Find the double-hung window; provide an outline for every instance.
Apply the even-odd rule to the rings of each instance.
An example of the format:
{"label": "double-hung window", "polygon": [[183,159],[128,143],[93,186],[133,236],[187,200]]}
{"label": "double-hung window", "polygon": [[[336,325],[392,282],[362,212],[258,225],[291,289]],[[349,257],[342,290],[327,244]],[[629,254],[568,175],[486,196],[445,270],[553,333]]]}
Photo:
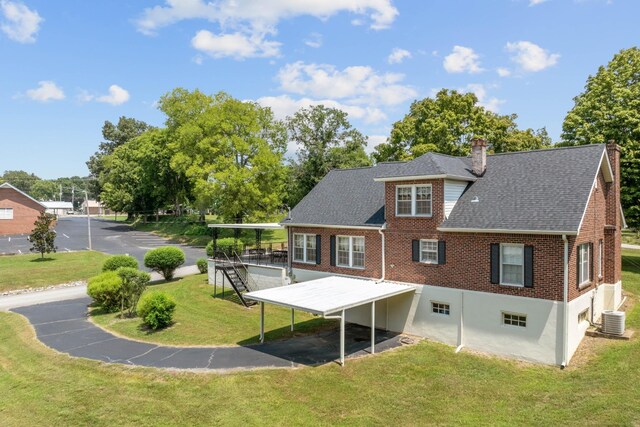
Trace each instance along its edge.
{"label": "double-hung window", "polygon": [[312,263],[316,263],[316,235],[308,234],[294,234],[294,247],[293,260],[299,262]]}
{"label": "double-hung window", "polygon": [[0,220],[9,220],[13,219],[13,208],[0,208]]}
{"label": "double-hung window", "polygon": [[587,284],[590,280],[590,249],[591,245],[589,243],[585,243],[578,246],[578,284],[579,286]]}
{"label": "double-hung window", "polygon": [[438,264],[438,240],[420,240],[420,262],[432,264]]}
{"label": "double-hung window", "polygon": [[405,185],[396,187],[396,216],[431,216],[432,212],[432,189],[431,185]]}
{"label": "double-hung window", "polygon": [[514,244],[501,244],[500,247],[501,254],[500,255],[500,284],[510,285],[524,286],[524,245]]}
{"label": "double-hung window", "polygon": [[337,265],[342,267],[359,268],[364,268],[364,262],[365,242],[364,237],[350,236],[337,236]]}

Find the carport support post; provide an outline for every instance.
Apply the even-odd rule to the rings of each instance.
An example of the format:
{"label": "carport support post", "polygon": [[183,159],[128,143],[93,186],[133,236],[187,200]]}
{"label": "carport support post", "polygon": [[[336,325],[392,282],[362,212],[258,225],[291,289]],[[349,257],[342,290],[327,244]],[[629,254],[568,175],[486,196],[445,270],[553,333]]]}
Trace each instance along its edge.
{"label": "carport support post", "polygon": [[294,329],[294,310],[292,307],[291,312],[291,330],[293,333]]}
{"label": "carport support post", "polygon": [[264,302],[260,302],[260,342],[264,344]]}
{"label": "carport support post", "polygon": [[375,301],[373,301],[371,305],[371,354],[375,354]]}
{"label": "carport support post", "polygon": [[340,362],[341,366],[344,366],[345,356],[345,310],[342,310],[341,314],[340,323]]}

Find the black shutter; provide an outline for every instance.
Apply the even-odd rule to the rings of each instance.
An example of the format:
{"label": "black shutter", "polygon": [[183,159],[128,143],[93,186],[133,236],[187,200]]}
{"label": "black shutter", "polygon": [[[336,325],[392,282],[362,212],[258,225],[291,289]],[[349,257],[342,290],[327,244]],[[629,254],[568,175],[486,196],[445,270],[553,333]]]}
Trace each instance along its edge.
{"label": "black shutter", "polygon": [[317,265],[321,264],[321,235],[316,235],[316,259],[315,261]]}
{"label": "black shutter", "polygon": [[336,263],[336,236],[331,235],[333,236],[330,236],[330,265],[335,267]]}
{"label": "black shutter", "polygon": [[446,262],[446,242],[444,241],[438,241],[438,264],[442,265],[447,263]]}
{"label": "black shutter", "polygon": [[420,260],[420,241],[418,240],[412,240],[412,261],[417,262],[421,261]]}
{"label": "black shutter", "polygon": [[533,288],[534,276],[534,269],[533,252],[534,254],[533,246],[524,246],[524,286],[529,288]]}
{"label": "black shutter", "polygon": [[589,281],[593,283],[594,264],[593,259],[594,261],[593,252],[593,243],[589,243],[589,268],[590,266],[589,275]]}
{"label": "black shutter", "polygon": [[491,275],[490,280],[492,284],[499,284],[500,280],[500,244],[490,244],[490,263]]}

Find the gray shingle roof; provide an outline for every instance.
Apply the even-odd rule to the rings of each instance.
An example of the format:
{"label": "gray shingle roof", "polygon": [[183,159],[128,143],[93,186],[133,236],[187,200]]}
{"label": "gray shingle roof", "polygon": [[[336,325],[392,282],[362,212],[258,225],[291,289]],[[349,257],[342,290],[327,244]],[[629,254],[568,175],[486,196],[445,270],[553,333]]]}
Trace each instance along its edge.
{"label": "gray shingle roof", "polygon": [[466,158],[446,155],[437,153],[429,152],[417,158],[398,167],[394,170],[390,170],[378,177],[381,178],[388,178],[418,176],[438,176],[445,175],[466,178],[472,181],[477,177],[471,173],[470,161]]}
{"label": "gray shingle roof", "polygon": [[381,174],[391,173],[406,163],[400,162],[394,163],[381,163],[373,167],[352,169],[332,170],[319,182],[309,194],[291,210],[291,219],[284,219],[281,224],[305,224],[379,227],[384,224],[384,183],[373,180]]}
{"label": "gray shingle roof", "polygon": [[[501,154],[487,157],[487,168],[485,174],[468,188],[458,201],[448,217],[438,229],[472,229],[517,230],[561,232],[577,232],[598,170],[605,145],[584,145],[586,146]],[[478,202],[472,202],[476,197]]]}

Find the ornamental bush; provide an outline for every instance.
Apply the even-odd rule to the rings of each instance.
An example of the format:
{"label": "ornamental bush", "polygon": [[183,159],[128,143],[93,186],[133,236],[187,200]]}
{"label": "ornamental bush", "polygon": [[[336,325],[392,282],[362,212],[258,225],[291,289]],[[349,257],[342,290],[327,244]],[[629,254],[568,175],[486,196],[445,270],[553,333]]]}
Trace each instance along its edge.
{"label": "ornamental bush", "polygon": [[145,254],[144,261],[145,266],[159,273],[167,280],[171,280],[176,269],[185,262],[185,256],[183,251],[175,247],[168,246],[166,247],[160,247],[149,251]]}
{"label": "ornamental bush", "polygon": [[198,269],[202,275],[208,272],[208,264],[207,259],[203,258],[199,258],[196,262]]}
{"label": "ornamental bush", "polygon": [[122,289],[122,280],[115,271],[108,271],[93,277],[88,280],[87,291],[88,295],[95,301],[95,303],[107,311],[112,312],[117,310],[121,307]]}
{"label": "ornamental bush", "polygon": [[138,261],[134,257],[126,255],[115,255],[110,257],[103,263],[102,270],[103,272],[110,271],[115,271],[122,267],[126,267],[136,269],[138,268]]}
{"label": "ornamental bush", "polygon": [[156,330],[167,326],[171,324],[174,311],[177,303],[169,296],[165,293],[161,292],[151,292],[142,296],[137,306],[137,314],[141,317],[143,322],[151,329]]}
{"label": "ornamental bush", "polygon": [[121,286],[122,290],[120,307],[121,315],[123,318],[126,310],[129,317],[133,316],[139,300],[146,287],[150,280],[150,275],[146,272],[136,270],[138,269],[127,267],[122,267],[117,270],[118,275],[121,280]]}

